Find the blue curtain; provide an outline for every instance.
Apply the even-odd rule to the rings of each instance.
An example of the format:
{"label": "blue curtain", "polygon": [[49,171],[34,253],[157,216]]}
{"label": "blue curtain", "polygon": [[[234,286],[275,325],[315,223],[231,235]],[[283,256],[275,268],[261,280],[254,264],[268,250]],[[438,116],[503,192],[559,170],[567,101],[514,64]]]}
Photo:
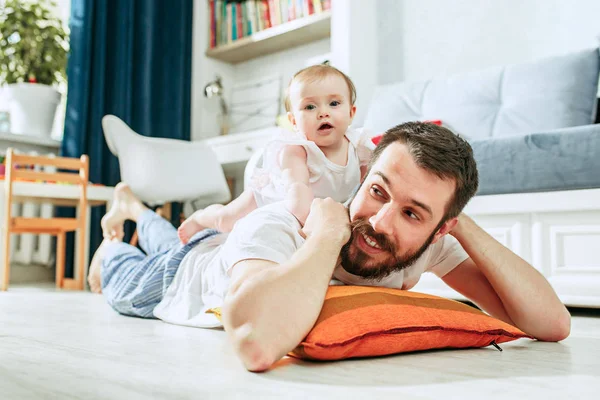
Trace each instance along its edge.
{"label": "blue curtain", "polygon": [[[76,157],[88,153],[90,161],[90,178],[91,182],[114,186],[120,179],[118,160],[110,152],[105,142],[101,126],[101,118],[107,114],[113,114],[121,118],[137,132],[151,137],[165,137],[186,140],[190,140],[190,122],[193,0],[71,0],[71,49],[67,69],[69,88],[64,133],[61,154],[68,157]],[[105,209],[96,206],[91,214],[90,257],[102,240],[100,221]],[[67,250],[67,276],[72,276],[73,237]],[[173,207],[174,222],[178,221],[180,207]],[[59,210],[62,215],[72,214],[74,210]],[[132,226],[126,226],[127,238],[133,231]]]}

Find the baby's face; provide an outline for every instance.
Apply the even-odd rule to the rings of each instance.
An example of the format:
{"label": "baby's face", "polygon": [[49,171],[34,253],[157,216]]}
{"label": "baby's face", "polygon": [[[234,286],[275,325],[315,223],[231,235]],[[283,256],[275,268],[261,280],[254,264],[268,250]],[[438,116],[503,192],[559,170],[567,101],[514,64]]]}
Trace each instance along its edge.
{"label": "baby's face", "polygon": [[308,140],[315,142],[320,147],[337,146],[344,137],[355,113],[355,106],[351,105],[350,91],[344,79],[337,75],[330,75],[325,78],[309,82],[295,82],[290,86],[289,95],[292,110],[288,115],[290,121],[296,130],[304,134]]}

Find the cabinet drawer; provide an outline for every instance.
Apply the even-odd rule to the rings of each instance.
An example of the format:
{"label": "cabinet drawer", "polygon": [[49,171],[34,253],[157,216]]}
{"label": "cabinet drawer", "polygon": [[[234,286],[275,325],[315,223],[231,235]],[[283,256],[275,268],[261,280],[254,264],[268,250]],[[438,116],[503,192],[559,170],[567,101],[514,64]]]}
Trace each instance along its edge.
{"label": "cabinet drawer", "polygon": [[272,129],[249,133],[232,134],[228,136],[206,140],[206,142],[214,151],[219,161],[222,165],[239,163],[243,162],[247,162],[253,153],[262,148],[269,142],[277,131]]}

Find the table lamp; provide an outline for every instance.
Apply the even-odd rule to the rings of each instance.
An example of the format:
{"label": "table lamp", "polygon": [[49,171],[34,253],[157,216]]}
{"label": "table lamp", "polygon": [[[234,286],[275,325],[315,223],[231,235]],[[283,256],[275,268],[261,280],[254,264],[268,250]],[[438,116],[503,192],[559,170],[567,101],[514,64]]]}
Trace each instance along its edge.
{"label": "table lamp", "polygon": [[219,97],[221,110],[220,127],[220,135],[226,135],[229,129],[228,118],[228,109],[223,97],[223,92],[224,92],[220,76],[216,76],[215,80],[207,83],[204,89],[204,93],[207,98],[211,98],[215,96]]}

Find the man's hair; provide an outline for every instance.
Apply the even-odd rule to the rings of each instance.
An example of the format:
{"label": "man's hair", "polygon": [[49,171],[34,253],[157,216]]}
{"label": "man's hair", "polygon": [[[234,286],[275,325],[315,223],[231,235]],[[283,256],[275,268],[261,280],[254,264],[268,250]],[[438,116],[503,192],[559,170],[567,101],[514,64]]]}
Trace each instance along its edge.
{"label": "man's hair", "polygon": [[433,173],[441,179],[453,179],[455,183],[455,193],[446,206],[445,215],[441,220],[444,222],[459,215],[468,202],[475,194],[478,188],[478,171],[471,146],[467,141],[448,129],[431,123],[417,122],[407,122],[389,129],[384,135],[374,151],[369,166],[369,170],[388,146],[393,143],[398,142],[405,144],[416,164],[427,171]]}
{"label": "man's hair", "polygon": [[285,107],[287,112],[291,112],[291,104],[289,96],[289,93],[291,85],[296,82],[305,83],[310,83],[318,81],[329,76],[336,75],[342,77],[345,81],[348,87],[351,105],[354,105],[356,101],[356,89],[351,79],[345,74],[343,72],[332,66],[324,64],[310,66],[299,71],[292,77],[286,89],[285,98]]}

